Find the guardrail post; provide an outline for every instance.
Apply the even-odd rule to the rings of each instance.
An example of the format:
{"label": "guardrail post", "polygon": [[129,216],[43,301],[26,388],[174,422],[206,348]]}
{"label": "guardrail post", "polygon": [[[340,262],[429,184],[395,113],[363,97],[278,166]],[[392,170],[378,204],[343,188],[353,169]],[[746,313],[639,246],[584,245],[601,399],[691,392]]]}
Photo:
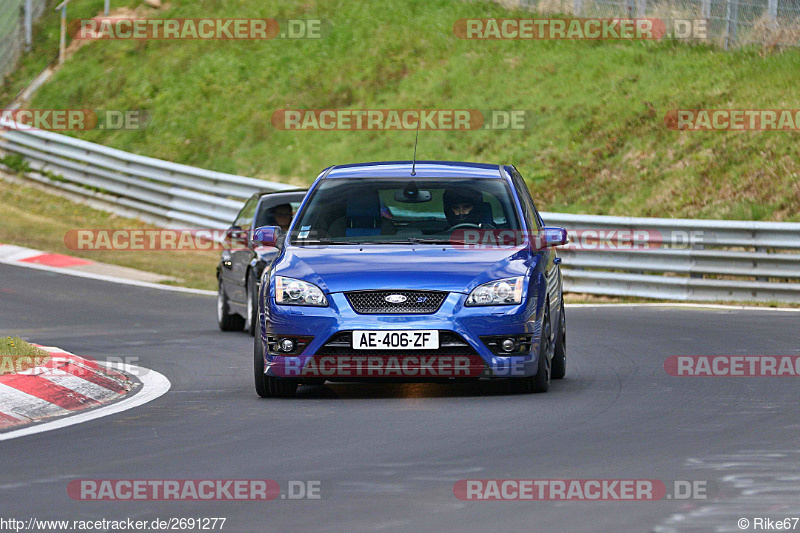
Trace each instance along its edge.
{"label": "guardrail post", "polygon": [[67,0],[61,5],[61,27],[59,51],[59,64],[63,64],[65,60],[66,56],[66,43],[67,21]]}
{"label": "guardrail post", "polygon": [[730,44],[736,42],[737,35],[738,15],[738,0],[726,0],[726,27],[725,50],[728,50]]}
{"label": "guardrail post", "polygon": [[[698,242],[694,240],[692,236],[689,236],[689,246],[690,250],[704,250],[705,246],[703,241]],[[704,278],[704,275],[699,273],[694,272],[690,272],[689,278]],[[689,258],[690,268],[695,266],[696,262],[695,258],[692,253]]]}
{"label": "guardrail post", "polygon": [[30,51],[32,47],[32,33],[33,13],[33,9],[32,0],[25,0],[24,13],[24,28],[25,50]]}
{"label": "guardrail post", "polygon": [[777,0],[768,0],[768,4],[767,9],[768,17],[770,22],[773,27],[777,25]]}
{"label": "guardrail post", "polygon": [[[755,247],[756,254],[757,253],[764,253],[768,250],[764,247]],[[767,282],[769,278],[767,277],[762,276],[758,276],[757,275],[756,280],[757,281]],[[754,266],[756,266],[755,263]]]}
{"label": "guardrail post", "polygon": [[105,16],[108,16],[110,11],[110,0],[105,0],[104,11]]}
{"label": "guardrail post", "polygon": [[573,6],[574,14],[578,16],[580,16],[582,11],[582,0],[574,0]]}

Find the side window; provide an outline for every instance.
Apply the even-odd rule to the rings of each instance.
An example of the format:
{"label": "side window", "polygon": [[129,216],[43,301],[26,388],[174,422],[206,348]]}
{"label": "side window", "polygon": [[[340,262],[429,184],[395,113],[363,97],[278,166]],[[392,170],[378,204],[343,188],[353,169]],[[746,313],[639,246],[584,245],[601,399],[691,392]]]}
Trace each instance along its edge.
{"label": "side window", "polygon": [[518,172],[513,172],[512,178],[519,195],[525,217],[532,229],[541,229],[541,224],[540,219],[536,210],[529,192],[525,183],[522,177]]}
{"label": "side window", "polygon": [[258,196],[252,196],[245,204],[237,216],[234,225],[241,227],[244,230],[250,230],[251,228],[257,205],[259,198]]}

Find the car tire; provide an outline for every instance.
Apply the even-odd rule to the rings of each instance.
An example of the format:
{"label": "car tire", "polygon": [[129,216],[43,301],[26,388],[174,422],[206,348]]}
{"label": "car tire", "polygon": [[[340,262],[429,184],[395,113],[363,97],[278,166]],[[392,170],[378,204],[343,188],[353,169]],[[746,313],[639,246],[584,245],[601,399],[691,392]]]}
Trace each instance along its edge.
{"label": "car tire", "polygon": [[269,387],[267,383],[267,377],[264,373],[264,364],[263,343],[260,335],[256,335],[254,341],[254,371],[255,387],[257,394],[261,397],[269,397]]}
{"label": "car tire", "polygon": [[540,344],[537,371],[536,375],[522,378],[511,378],[512,391],[525,394],[532,393],[543,393],[549,390],[551,374],[551,365],[553,346],[554,343],[549,310],[549,302],[546,302],[542,326],[542,332]]}
{"label": "car tire", "polygon": [[244,329],[249,335],[254,336],[256,327],[258,308],[257,303],[258,293],[256,289],[257,281],[252,269],[248,273],[246,292],[247,298],[247,317],[245,320]]}
{"label": "car tire", "polygon": [[236,314],[230,312],[230,308],[227,296],[224,290],[222,279],[220,279],[218,283],[217,314],[218,325],[221,331],[240,331],[243,329],[245,322],[244,318]]}
{"label": "car tire", "polygon": [[567,364],[566,353],[566,322],[564,308],[563,298],[561,299],[559,325],[555,338],[555,342],[554,353],[551,366],[551,375],[552,379],[561,379],[565,377]]}
{"label": "car tire", "polygon": [[298,386],[298,380],[279,378],[265,375],[263,345],[260,333],[254,337],[254,372],[255,388],[258,395],[263,398],[274,397],[289,398],[294,397]]}

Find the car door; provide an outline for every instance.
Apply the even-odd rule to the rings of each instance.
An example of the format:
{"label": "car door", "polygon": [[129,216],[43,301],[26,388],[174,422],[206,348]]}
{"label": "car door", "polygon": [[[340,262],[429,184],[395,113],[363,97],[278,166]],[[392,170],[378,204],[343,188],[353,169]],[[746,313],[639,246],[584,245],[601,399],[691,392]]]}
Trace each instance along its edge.
{"label": "car door", "polygon": [[235,238],[231,240],[231,248],[229,252],[228,266],[225,278],[225,286],[229,299],[235,304],[246,305],[246,292],[245,288],[247,271],[248,266],[253,256],[253,251],[250,238],[254,216],[260,196],[255,194],[245,204],[234,222],[234,226],[238,226],[241,230],[241,238]]}

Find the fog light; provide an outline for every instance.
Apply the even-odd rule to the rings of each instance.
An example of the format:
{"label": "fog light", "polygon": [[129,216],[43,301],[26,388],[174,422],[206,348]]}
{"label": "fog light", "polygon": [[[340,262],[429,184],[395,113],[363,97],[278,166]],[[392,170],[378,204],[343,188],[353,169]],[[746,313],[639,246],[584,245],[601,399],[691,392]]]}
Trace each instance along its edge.
{"label": "fog light", "polygon": [[290,352],[294,351],[295,347],[295,343],[294,340],[290,339],[282,339],[280,342],[280,347],[281,351],[289,353]]}
{"label": "fog light", "polygon": [[516,347],[517,346],[515,341],[514,340],[509,338],[502,341],[501,345],[502,349],[506,352],[511,352],[515,351]]}

